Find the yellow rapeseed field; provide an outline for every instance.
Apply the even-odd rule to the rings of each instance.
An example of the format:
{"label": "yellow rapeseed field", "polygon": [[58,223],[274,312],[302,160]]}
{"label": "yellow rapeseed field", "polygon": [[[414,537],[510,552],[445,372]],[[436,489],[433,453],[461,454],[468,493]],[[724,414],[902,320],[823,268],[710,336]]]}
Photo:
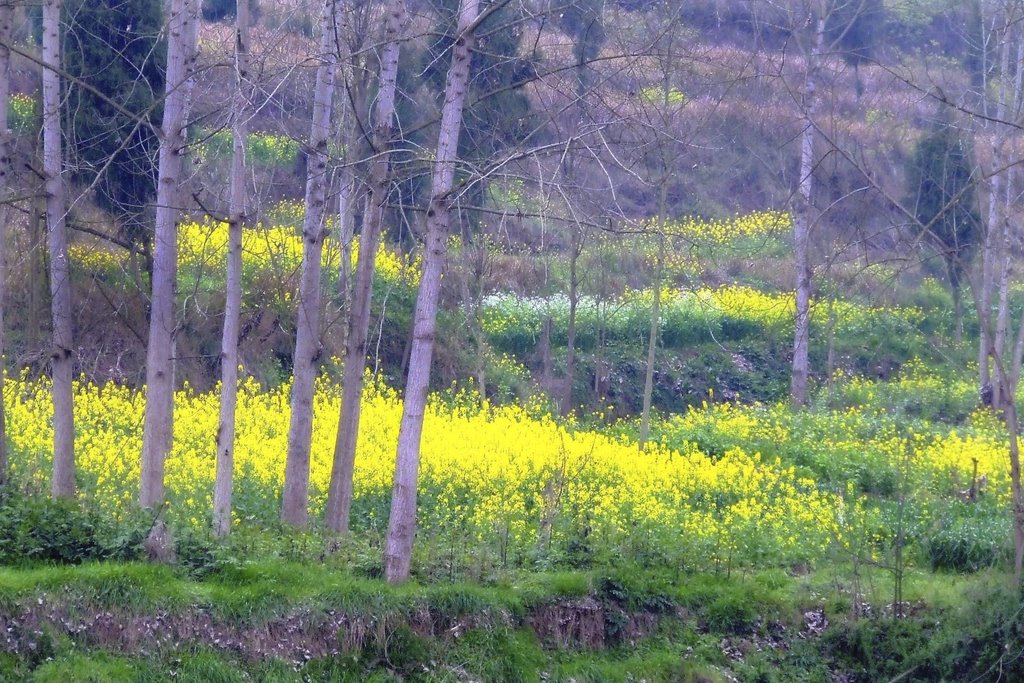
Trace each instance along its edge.
{"label": "yellow rapeseed field", "polygon": [[[825,491],[780,462],[735,448],[714,459],[691,446],[676,450],[657,445],[642,455],[631,441],[564,424],[521,407],[451,407],[434,400],[426,416],[421,477],[421,536],[437,539],[459,539],[460,547],[488,551],[514,562],[544,547],[564,548],[583,541],[608,552],[654,552],[685,564],[807,561],[842,538],[843,498]],[[76,385],[77,455],[82,496],[115,516],[131,508],[138,486],[144,397],[123,386]],[[238,409],[236,518],[267,525],[275,520],[284,467],[288,421],[288,386],[266,392],[249,382],[242,387]],[[198,393],[186,389],[177,394],[173,453],[167,462],[166,479],[172,514],[197,526],[205,525],[210,511],[218,398],[216,392]],[[394,391],[372,382],[365,399],[355,479],[356,527],[373,530],[384,526],[402,403]],[[40,490],[45,487],[49,469],[51,407],[46,382],[11,378],[6,392],[14,475]],[[316,397],[311,473],[314,513],[322,509],[329,476],[339,402],[337,387],[321,380]]]}

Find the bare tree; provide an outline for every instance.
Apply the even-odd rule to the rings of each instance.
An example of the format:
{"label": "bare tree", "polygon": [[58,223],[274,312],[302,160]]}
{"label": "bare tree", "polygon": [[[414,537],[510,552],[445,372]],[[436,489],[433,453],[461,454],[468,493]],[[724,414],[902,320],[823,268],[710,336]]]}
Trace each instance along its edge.
{"label": "bare tree", "polygon": [[164,500],[164,464],[172,444],[174,381],[175,298],[177,265],[177,230],[181,209],[180,188],[191,87],[197,53],[199,14],[197,0],[171,0],[169,23],[166,84],[159,161],[152,286],[146,368],[146,404],[144,422],[140,504],[145,508],[158,507]]}
{"label": "bare tree", "polygon": [[283,522],[302,529],[308,524],[309,467],[312,429],[314,384],[320,357],[321,257],[325,236],[328,145],[335,76],[338,58],[337,35],[340,0],[327,0],[324,5],[319,60],[317,71],[312,122],[309,144],[303,228],[303,253],[297,313],[289,435],[281,518]]}
{"label": "bare tree", "polygon": [[365,214],[361,236],[346,339],[342,389],[342,400],[325,520],[328,530],[345,533],[348,529],[351,504],[355,455],[358,434],[367,346],[374,266],[389,192],[389,152],[392,145],[400,43],[406,13],[404,0],[391,0],[388,4],[385,17],[385,42],[380,61],[380,73],[372,145],[374,155],[370,167]]}
{"label": "bare tree", "polygon": [[[5,365],[4,361],[5,343],[4,303],[6,295],[7,224],[9,209],[6,203],[0,203],[0,487],[9,481],[9,470],[6,427],[6,414],[3,398],[5,382]],[[0,103],[5,103],[9,100],[11,52],[8,46],[11,39],[14,4],[8,0],[1,0],[0,5]],[[8,126],[7,106],[0,106],[0,199],[4,199],[8,196],[12,169],[11,156],[12,136]]]}
{"label": "bare tree", "polygon": [[55,497],[72,497],[75,493],[74,431],[72,380],[74,361],[73,352],[71,285],[66,229],[66,211],[64,189],[60,98],[61,82],[59,69],[61,36],[60,31],[61,0],[45,0],[43,7],[43,132],[44,141],[43,168],[45,183],[47,227],[50,269],[51,313],[53,322],[51,364],[54,413],[54,443],[52,492]]}
{"label": "bare tree", "polygon": [[814,23],[813,43],[806,55],[806,69],[801,103],[802,123],[798,188],[793,223],[793,238],[796,276],[795,287],[795,308],[793,352],[790,399],[794,406],[806,405],[809,365],[811,271],[809,251],[811,227],[815,219],[813,214],[815,117],[817,101],[817,71],[821,54],[824,48],[826,12],[825,2],[819,2],[807,21]]}
{"label": "bare tree", "polygon": [[480,18],[479,0],[461,0],[451,64],[448,72],[432,179],[432,188],[426,215],[426,231],[422,275],[415,308],[412,346],[398,444],[387,541],[384,554],[385,576],[390,583],[401,583],[409,577],[416,520],[417,485],[421,439],[435,335],[438,300],[448,234],[455,170],[465,97],[469,81],[474,32]]}
{"label": "bare tree", "polygon": [[249,117],[252,116],[249,55],[249,0],[238,0],[236,7],[235,74],[236,83],[235,104],[232,114],[233,150],[230,185],[230,202],[228,222],[228,243],[225,312],[221,348],[221,377],[220,420],[217,433],[217,458],[213,513],[213,529],[216,536],[224,537],[230,532],[236,408],[238,386],[238,342],[242,292],[242,247],[243,227],[246,220],[246,141]]}

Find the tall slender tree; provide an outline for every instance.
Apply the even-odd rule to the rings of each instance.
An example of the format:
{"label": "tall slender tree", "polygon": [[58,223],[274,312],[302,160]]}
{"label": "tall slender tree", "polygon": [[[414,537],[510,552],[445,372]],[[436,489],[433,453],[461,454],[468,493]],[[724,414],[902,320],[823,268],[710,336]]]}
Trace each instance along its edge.
{"label": "tall slender tree", "polygon": [[381,55],[379,83],[372,140],[373,156],[371,163],[363,228],[360,238],[358,258],[346,339],[341,408],[325,520],[327,528],[337,532],[347,532],[353,491],[353,476],[367,348],[375,259],[382,229],[389,188],[390,151],[393,141],[400,40],[406,13],[404,0],[389,0],[385,17],[385,44]]}
{"label": "tall slender tree", "polygon": [[234,454],[235,424],[238,384],[238,341],[242,291],[242,236],[246,215],[246,141],[249,119],[252,115],[249,55],[249,0],[238,0],[236,9],[235,70],[235,103],[232,113],[233,151],[230,184],[225,311],[221,348],[221,385],[219,422],[217,434],[217,457],[213,515],[213,529],[216,536],[224,537],[230,532]]}
{"label": "tall slender tree", "polygon": [[54,443],[52,492],[55,497],[70,497],[75,495],[74,432],[72,381],[74,362],[73,350],[71,284],[66,231],[66,210],[63,177],[62,133],[61,128],[60,28],[61,0],[45,0],[43,7],[43,168],[45,183],[47,228],[50,268],[51,311],[53,326],[50,358],[54,412]]}
{"label": "tall slender tree", "polygon": [[802,113],[799,174],[795,209],[793,213],[793,236],[795,268],[795,311],[793,352],[790,397],[791,403],[796,406],[806,405],[809,374],[811,268],[810,259],[810,233],[815,220],[813,199],[815,155],[814,151],[819,61],[824,48],[825,30],[827,16],[826,1],[817,2],[811,18],[814,27],[811,46],[806,52],[806,67],[801,106]]}
{"label": "tall slender tree", "polygon": [[181,212],[180,189],[191,88],[196,58],[199,22],[199,0],[171,0],[167,49],[166,93],[164,104],[159,160],[152,285],[146,367],[146,390],[140,496],[140,504],[146,508],[158,506],[164,501],[164,464],[172,444],[174,381],[173,339],[176,331],[175,302],[177,264],[177,228]]}
{"label": "tall slender tree", "polygon": [[480,17],[479,0],[461,0],[455,39],[448,73],[433,171],[431,194],[426,213],[426,232],[421,281],[415,308],[412,346],[398,443],[387,540],[384,555],[386,579],[393,584],[406,581],[410,573],[412,548],[416,523],[417,486],[421,440],[435,336],[438,301],[453,195],[455,171],[465,98],[469,80],[475,29]]}
{"label": "tall slender tree", "polygon": [[[6,426],[6,413],[3,397],[6,376],[4,354],[6,348],[5,341],[4,303],[6,295],[6,254],[7,222],[9,211],[6,202],[0,202],[0,486],[6,485],[9,478],[9,471]],[[7,102],[9,97],[11,52],[8,46],[11,38],[14,6],[10,0],[0,0],[0,102]],[[9,193],[12,169],[11,156],[12,136],[8,126],[7,106],[0,107],[0,199],[6,199]]]}
{"label": "tall slender tree", "polygon": [[325,236],[328,146],[338,53],[337,38],[340,0],[327,0],[324,5],[309,148],[305,198],[305,212],[302,231],[303,252],[297,315],[296,343],[293,358],[293,377],[289,434],[281,517],[283,522],[303,529],[308,523],[309,469],[312,429],[314,384],[320,357],[321,257]]}

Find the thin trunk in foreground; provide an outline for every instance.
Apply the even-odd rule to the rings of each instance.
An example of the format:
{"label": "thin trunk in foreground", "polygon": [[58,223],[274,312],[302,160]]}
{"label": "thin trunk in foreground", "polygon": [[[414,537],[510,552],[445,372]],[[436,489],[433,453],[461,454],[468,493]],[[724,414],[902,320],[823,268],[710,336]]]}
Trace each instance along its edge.
{"label": "thin trunk in foreground", "polygon": [[[71,284],[66,232],[60,109],[60,75],[56,69],[43,68],[43,170],[45,179],[46,215],[50,268],[51,313],[53,326],[51,355],[52,389],[54,412],[54,446],[51,488],[54,497],[71,497],[75,495],[74,435],[72,380],[74,362],[73,353]],[[48,65],[60,65],[60,24],[61,4],[59,0],[45,0],[43,8],[43,62]]]}
{"label": "thin trunk in foreground", "polygon": [[250,111],[249,62],[249,0],[239,0],[236,4],[236,40],[235,44],[236,76],[235,106],[233,113],[233,152],[230,185],[230,201],[228,223],[228,246],[226,270],[225,316],[222,335],[220,412],[217,436],[217,456],[212,528],[216,536],[223,537],[229,533],[231,524],[235,427],[238,381],[238,340],[241,309],[242,235],[246,214],[246,178],[245,145]]}
{"label": "thin trunk in foreground", "polygon": [[639,444],[641,452],[645,449],[650,431],[650,406],[654,391],[654,363],[657,350],[657,344],[660,329],[662,329],[662,283],[665,271],[665,245],[666,211],[668,207],[668,194],[669,180],[665,177],[662,181],[662,201],[658,210],[657,257],[657,264],[654,269],[654,278],[653,299],[650,305],[650,335],[647,339],[647,369],[644,374],[643,387],[643,407],[640,413],[640,433]]}
{"label": "thin trunk in foreground", "polygon": [[452,62],[448,72],[431,191],[426,220],[426,239],[421,280],[414,316],[413,340],[398,444],[388,532],[384,556],[386,581],[400,584],[409,578],[416,521],[417,486],[421,441],[436,324],[437,307],[447,239],[456,161],[465,97],[469,82],[474,28],[478,16],[479,0],[461,0],[456,38],[453,47]]}
{"label": "thin trunk in foreground", "polygon": [[338,58],[335,40],[339,5],[338,0],[327,0],[324,7],[319,66],[317,71],[310,139],[305,199],[305,213],[302,232],[303,254],[298,302],[296,340],[293,358],[293,379],[287,456],[281,518],[284,523],[304,529],[308,523],[308,498],[314,386],[320,353],[321,259],[325,235],[327,168],[327,154],[336,67]]}
{"label": "thin trunk in foreground", "polygon": [[400,37],[406,14],[404,0],[390,0],[386,14],[385,45],[381,57],[378,94],[372,142],[374,157],[371,163],[365,214],[351,299],[343,369],[342,400],[325,519],[326,526],[331,531],[343,533],[348,532],[353,486],[353,476],[364,380],[375,259],[381,233],[389,186],[389,153],[392,143],[395,113]]}
{"label": "thin trunk in foreground", "polygon": [[[6,247],[8,208],[4,202],[0,207],[0,487],[5,485],[9,478],[9,471],[6,429],[6,415],[3,397],[3,392],[5,385],[5,365],[4,360],[5,342],[4,303],[6,296]],[[7,102],[9,97],[11,50],[7,47],[12,35],[13,5],[5,0],[0,0],[0,102]],[[9,195],[12,168],[11,157],[12,136],[8,128],[7,107],[0,107],[0,197],[5,198]]]}
{"label": "thin trunk in foreground", "polygon": [[795,267],[796,271],[794,336],[790,400],[794,406],[806,406],[809,371],[809,344],[811,271],[809,253],[812,216],[814,154],[814,117],[816,102],[816,70],[824,42],[825,18],[823,13],[817,20],[814,46],[809,54],[804,88],[803,115],[803,131],[801,137],[801,152],[798,194],[798,208],[793,217]]}
{"label": "thin trunk in foreground", "polygon": [[186,129],[190,99],[190,87],[195,63],[198,32],[198,0],[171,0],[166,85],[159,161],[149,333],[146,366],[146,402],[144,425],[140,501],[142,507],[151,508],[162,504],[164,499],[164,465],[171,448],[173,427],[175,303],[177,260],[177,231],[180,214],[180,184],[186,140]]}

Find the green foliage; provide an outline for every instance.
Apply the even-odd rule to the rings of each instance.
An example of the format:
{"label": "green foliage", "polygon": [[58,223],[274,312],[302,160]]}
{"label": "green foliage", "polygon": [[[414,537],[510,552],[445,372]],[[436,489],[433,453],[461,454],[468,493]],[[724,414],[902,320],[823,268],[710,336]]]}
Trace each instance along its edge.
{"label": "green foliage", "polygon": [[958,503],[951,506],[937,521],[937,527],[924,542],[932,568],[964,572],[973,572],[1007,562],[1012,554],[1012,531],[1005,511],[991,509],[991,506]]}
{"label": "green foliage", "polygon": [[945,263],[951,287],[954,291],[959,290],[967,268],[979,244],[981,225],[973,176],[973,155],[969,141],[961,135],[946,111],[942,110],[930,129],[918,142],[908,169],[908,203],[913,209],[915,216],[939,251],[939,255]]}
{"label": "green foliage", "polygon": [[1019,589],[1015,589],[1007,582],[998,578],[994,581],[985,579],[970,587],[964,594],[957,607],[947,619],[945,626],[933,640],[928,650],[933,670],[948,680],[995,680],[994,672],[1004,680],[1024,680],[1024,660],[1019,656],[1024,650],[1024,606]]}
{"label": "green foliage", "polygon": [[12,96],[8,105],[8,125],[12,132],[18,135],[25,135],[34,133],[40,128],[41,118],[41,110],[39,100],[32,96],[18,93]]}
{"label": "green foliage", "polygon": [[97,531],[104,524],[99,515],[82,510],[76,500],[8,496],[0,507],[0,563],[9,564],[39,562],[68,564],[105,556],[106,550],[97,537]]}
{"label": "green foliage", "polygon": [[34,683],[64,683],[68,681],[78,681],[84,683],[125,683],[136,680],[136,668],[127,660],[110,655],[100,654],[87,655],[83,654],[71,654],[46,663],[35,670],[30,680]]}
{"label": "green foliage", "polygon": [[115,3],[72,0],[63,5],[66,30],[63,47],[64,67],[72,78],[66,108],[73,114],[68,120],[69,151],[75,155],[75,176],[80,182],[89,183],[96,179],[96,195],[100,206],[128,217],[124,229],[128,238],[141,243],[146,241],[139,216],[156,194],[157,155],[159,144],[156,132],[161,122],[166,52],[160,38],[164,25],[160,4],[143,0],[119,0]]}
{"label": "green foliage", "polygon": [[[248,134],[246,142],[246,160],[250,165],[259,167],[285,169],[293,167],[300,152],[301,145],[298,140],[287,136],[268,132],[255,131]],[[203,142],[199,149],[198,154],[214,159],[226,160],[231,158],[233,151],[233,134],[231,130],[224,129],[202,135]]]}
{"label": "green foliage", "polygon": [[[536,75],[535,61],[522,55],[520,49],[520,30],[502,30],[524,20],[524,10],[516,3],[509,3],[488,14],[475,31],[476,46],[472,54],[470,69],[472,76],[462,119],[462,131],[459,137],[459,158],[470,162],[488,159],[511,146],[521,146],[534,134],[537,123],[523,86]],[[414,70],[434,85],[433,93],[443,93],[446,76],[455,35],[458,2],[443,0],[436,4],[438,15],[437,34],[442,38],[432,42],[421,56],[419,68]],[[482,206],[486,196],[487,182],[476,182],[469,187],[470,206]]]}

